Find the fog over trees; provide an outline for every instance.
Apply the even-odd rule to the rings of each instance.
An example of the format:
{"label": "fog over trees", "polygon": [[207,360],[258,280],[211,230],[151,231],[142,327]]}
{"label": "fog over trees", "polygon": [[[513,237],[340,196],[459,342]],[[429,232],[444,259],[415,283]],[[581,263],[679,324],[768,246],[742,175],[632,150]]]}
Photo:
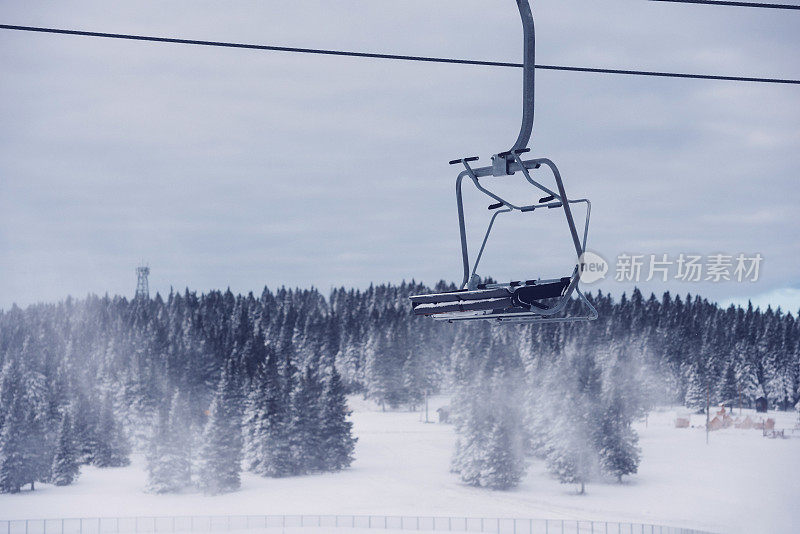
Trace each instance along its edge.
{"label": "fog over trees", "polygon": [[[586,483],[601,478],[618,479],[636,472],[640,459],[637,435],[630,425],[655,404],[681,404],[701,410],[710,391],[711,402],[751,403],[763,395],[772,406],[790,410],[800,399],[800,330],[794,316],[770,309],[721,308],[697,296],[644,296],[637,290],[616,300],[602,293],[589,296],[601,315],[594,323],[503,326],[441,323],[411,315],[408,295],[430,291],[419,283],[333,290],[327,298],[316,290],[265,289],[260,295],[213,291],[202,295],[187,290],[145,300],[93,296],[0,311],[0,492],[15,492],[43,481],[65,486],[79,479],[80,465],[127,466],[132,451],[144,453],[148,475],[147,491],[165,494],[194,486],[211,495],[238,489],[242,469],[272,478],[346,469],[357,454],[345,395],[361,394],[387,410],[420,407],[426,394],[450,393],[457,440],[450,469],[466,484],[498,489],[513,488],[524,477],[527,457],[541,456],[554,476],[584,491]],[[435,290],[453,288],[441,282]]]}

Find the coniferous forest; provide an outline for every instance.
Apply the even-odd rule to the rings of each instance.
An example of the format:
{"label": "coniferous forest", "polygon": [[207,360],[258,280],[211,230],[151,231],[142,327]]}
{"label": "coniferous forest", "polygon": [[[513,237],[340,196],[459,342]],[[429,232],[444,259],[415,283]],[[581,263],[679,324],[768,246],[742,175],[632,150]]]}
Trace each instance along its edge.
{"label": "coniferous forest", "polygon": [[[774,408],[789,409],[800,401],[800,331],[795,316],[778,311],[719,307],[697,296],[644,296],[637,290],[616,300],[600,292],[589,296],[601,315],[594,323],[531,326],[453,325],[412,316],[407,296],[429,290],[416,283],[333,290],[327,298],[316,290],[265,290],[259,295],[215,291],[199,295],[190,291],[131,301],[121,297],[98,297],[0,310],[0,492],[16,492],[42,481],[67,486],[79,478],[81,466],[115,467],[128,465],[132,451],[145,454],[150,492],[172,492],[195,486],[208,495],[237,490],[243,469],[271,478],[343,470],[353,462],[356,446],[345,395],[360,394],[386,409],[419,408],[426,394],[450,393],[457,441],[450,468],[466,484],[499,489],[513,488],[525,473],[526,457],[541,457],[558,480],[580,486],[602,477],[619,479],[636,471],[641,457],[632,423],[654,405],[681,404],[696,411],[705,408],[707,391],[712,402],[750,405],[763,395]],[[435,290],[453,289],[441,282]]]}

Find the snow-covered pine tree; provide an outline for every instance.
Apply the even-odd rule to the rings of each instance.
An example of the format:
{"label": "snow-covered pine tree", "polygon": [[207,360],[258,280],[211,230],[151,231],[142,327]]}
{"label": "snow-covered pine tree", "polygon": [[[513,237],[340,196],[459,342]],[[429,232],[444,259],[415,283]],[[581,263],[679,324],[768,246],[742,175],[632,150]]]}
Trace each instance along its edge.
{"label": "snow-covered pine tree", "polygon": [[47,382],[45,376],[36,370],[28,368],[25,372],[24,399],[26,414],[25,433],[23,451],[24,451],[27,481],[30,485],[31,490],[35,490],[35,481],[49,482],[51,469],[56,443],[57,432],[51,427],[53,423],[50,419]]}
{"label": "snow-covered pine tree", "polygon": [[555,420],[549,432],[546,457],[548,469],[556,476],[561,483],[580,485],[580,494],[585,493],[585,486],[592,478],[596,471],[597,465],[597,454],[593,447],[591,437],[581,425],[572,425],[565,413]]}
{"label": "snow-covered pine tree", "polygon": [[450,469],[459,474],[462,481],[470,485],[502,489],[508,489],[516,485],[524,473],[522,415],[518,405],[520,401],[520,362],[514,353],[496,331],[485,329],[481,336],[483,350],[474,356],[474,361],[459,363],[463,373],[471,368],[473,372],[462,375],[467,382],[459,385],[455,399],[459,406],[456,422],[458,442]]}
{"label": "snow-covered pine tree", "polygon": [[257,473],[263,470],[262,444],[265,439],[267,411],[266,404],[266,380],[262,362],[250,384],[250,389],[245,398],[242,423],[243,435],[243,460],[245,468],[250,471]]}
{"label": "snow-covered pine tree", "polygon": [[70,410],[74,415],[72,424],[73,428],[73,434],[78,455],[78,459],[81,464],[91,464],[98,447],[98,440],[97,435],[99,422],[98,417],[99,410],[95,403],[91,402],[83,392],[77,391],[72,403]]}
{"label": "snow-covered pine tree", "polygon": [[294,461],[294,474],[301,474],[323,470],[325,465],[325,452],[323,448],[322,433],[322,400],[323,386],[315,369],[309,365],[302,372],[292,396],[291,403],[291,416],[289,430],[289,435]]}
{"label": "snow-covered pine tree", "polygon": [[512,417],[510,412],[498,414],[498,416],[485,443],[484,462],[479,477],[479,482],[481,486],[495,489],[504,490],[516,487],[524,474],[525,470],[524,460],[522,452],[522,440],[517,421]]}
{"label": "snow-covered pine tree", "polygon": [[468,408],[463,405],[458,409],[462,412],[456,421],[457,440],[451,463],[451,472],[458,474],[463,483],[473,486],[480,486],[480,475],[484,465],[483,461],[485,457],[485,440],[489,433],[491,428],[490,414],[487,412],[485,403],[478,402],[480,398],[477,394],[474,398],[475,402],[470,404]]}
{"label": "snow-covered pine tree", "polygon": [[686,366],[686,370],[684,374],[687,385],[686,395],[684,403],[687,407],[699,413],[705,413],[707,398],[707,381],[704,370],[700,369],[696,366]]}
{"label": "snow-covered pine tree", "polygon": [[718,394],[718,398],[730,408],[738,404],[739,387],[733,362],[727,365],[724,376],[723,381]]}
{"label": "snow-covered pine tree", "polygon": [[637,472],[640,455],[638,445],[638,436],[631,426],[634,419],[643,415],[648,401],[644,395],[645,388],[640,377],[642,363],[632,358],[633,349],[626,343],[619,341],[610,342],[608,348],[604,353],[602,359],[604,363],[603,391],[597,416],[589,419],[590,429],[594,436],[594,444],[598,454],[600,468],[606,473],[616,477],[620,482],[622,476],[632,474]]}
{"label": "snow-covered pine tree", "polygon": [[193,440],[191,421],[191,410],[187,394],[183,390],[179,390],[173,395],[168,422],[170,433],[167,450],[169,463],[175,487],[180,488],[186,487],[191,483]]}
{"label": "snow-covered pine tree", "polygon": [[247,469],[260,475],[277,477],[290,475],[292,471],[292,455],[287,433],[288,406],[284,404],[282,385],[277,359],[277,355],[271,345],[266,347],[266,358],[259,367],[254,378],[245,403],[244,429],[245,441],[244,456]]}
{"label": "snow-covered pine tree", "polygon": [[481,374],[481,365],[490,355],[490,345],[489,328],[477,324],[475,328],[461,329],[455,338],[452,350],[454,393],[451,403],[452,409],[452,418],[457,436],[455,449],[451,461],[450,471],[458,474],[463,483],[475,486],[480,485],[480,475],[483,446],[483,440],[491,430],[491,414],[489,408],[489,383],[485,376]]}
{"label": "snow-covered pine tree", "polygon": [[22,383],[22,374],[16,358],[12,357],[4,366],[2,376],[2,404],[4,412],[3,426],[0,432],[0,493],[17,493],[25,483],[29,482],[28,475],[30,467],[26,464],[25,449],[27,433],[24,397],[20,387]]}
{"label": "snow-covered pine tree", "polygon": [[599,403],[601,383],[600,374],[592,352],[570,345],[566,349],[556,371],[552,375],[549,385],[555,391],[564,391],[557,398],[553,398],[552,418],[548,432],[546,448],[546,460],[548,468],[563,483],[580,484],[580,494],[585,493],[585,485],[597,474],[599,461],[596,446],[595,430],[597,423],[597,407]]}
{"label": "snow-covered pine tree", "polygon": [[185,394],[178,390],[172,398],[170,405],[159,410],[158,417],[148,444],[147,459],[147,469],[148,473],[147,490],[154,493],[179,492],[191,483],[191,435],[189,431],[188,409]]}
{"label": "snow-covered pine tree", "polygon": [[616,393],[600,418],[599,426],[596,430],[595,444],[597,448],[600,466],[603,471],[615,477],[621,482],[622,476],[637,473],[640,456],[640,450],[638,446],[638,435],[631,427],[630,422],[626,416],[623,398],[620,393]]}
{"label": "snow-covered pine tree", "polygon": [[324,392],[322,402],[322,426],[321,430],[322,448],[325,454],[323,468],[327,471],[336,471],[349,467],[353,460],[356,438],[352,436],[352,423],[347,420],[350,414],[347,404],[344,387],[340,376],[335,366],[332,366],[325,382]]}
{"label": "snow-covered pine tree", "polygon": [[425,397],[425,392],[427,388],[425,372],[426,370],[420,352],[412,348],[404,364],[402,374],[403,380],[404,398],[413,411],[422,403]]}
{"label": "snow-covered pine tree", "polygon": [[168,437],[169,432],[168,423],[168,414],[167,409],[163,408],[158,411],[155,422],[151,428],[151,434],[147,445],[146,460],[147,479],[146,486],[146,491],[154,493],[164,493],[172,491],[170,477],[162,458]]}
{"label": "snow-covered pine tree", "polygon": [[51,480],[54,485],[59,486],[64,486],[72,484],[78,476],[80,471],[80,466],[78,458],[78,452],[74,440],[70,413],[65,410],[62,420],[58,438],[58,443],[53,462],[51,472]]}
{"label": "snow-covered pine tree", "polygon": [[102,406],[98,423],[96,448],[93,457],[93,464],[99,467],[122,467],[130,464],[130,444],[122,426],[118,421],[114,411],[113,401],[110,394],[106,394]]}
{"label": "snow-covered pine tree", "polygon": [[199,485],[204,493],[213,495],[236,490],[240,487],[241,459],[242,455],[241,410],[237,404],[241,398],[236,386],[233,361],[229,359],[225,365],[210,405],[208,418],[203,435],[203,442],[200,448],[198,478]]}
{"label": "snow-covered pine tree", "polygon": [[365,347],[365,374],[364,379],[366,383],[367,396],[380,404],[383,411],[385,409],[393,388],[391,381],[391,363],[392,358],[386,332],[376,326],[370,329]]}

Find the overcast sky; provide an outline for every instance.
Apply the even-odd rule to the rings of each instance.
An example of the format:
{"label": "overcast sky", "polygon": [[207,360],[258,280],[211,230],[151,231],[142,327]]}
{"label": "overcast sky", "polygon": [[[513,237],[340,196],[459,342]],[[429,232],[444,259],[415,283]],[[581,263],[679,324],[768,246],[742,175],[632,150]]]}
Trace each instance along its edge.
{"label": "overcast sky", "polygon": [[[175,289],[257,291],[265,286],[365,286],[372,282],[461,280],[452,158],[478,154],[483,162],[514,143],[520,120],[521,70],[331,57],[0,31],[0,309],[90,293],[133,295],[136,266],[142,259],[151,265],[151,293]],[[798,206],[800,199],[800,86],[686,80],[538,71],[532,156],[551,158],[559,165],[570,197],[588,196],[594,204],[588,245],[612,264],[606,281],[590,286],[619,294],[635,284],[613,280],[619,254],[663,255],[762,254],[758,282],[682,282],[672,265],[668,284],[646,280],[647,261],[639,285],[645,291],[695,292],[717,301],[771,303],[796,312],[800,305]],[[250,43],[511,61],[521,61],[521,27],[512,0],[216,1],[2,2],[1,23]],[[684,5],[633,0],[536,0],[537,63],[794,78],[800,78],[800,12]],[[561,212],[510,219],[487,249],[484,275],[520,279],[570,274],[569,241]],[[487,222],[486,200],[469,197],[472,237]],[[503,188],[520,177],[496,179]]]}

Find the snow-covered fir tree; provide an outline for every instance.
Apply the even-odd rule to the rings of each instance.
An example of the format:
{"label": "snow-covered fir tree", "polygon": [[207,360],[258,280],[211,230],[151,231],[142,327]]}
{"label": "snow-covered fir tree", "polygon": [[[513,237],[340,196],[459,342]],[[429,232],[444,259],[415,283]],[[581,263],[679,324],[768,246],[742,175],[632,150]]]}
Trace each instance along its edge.
{"label": "snow-covered fir tree", "polygon": [[110,394],[106,394],[100,413],[96,436],[96,446],[93,456],[93,464],[99,467],[122,467],[130,464],[130,445],[124,429],[119,423],[114,411],[113,399]]}
{"label": "snow-covered fir tree", "polygon": [[265,476],[278,477],[287,476],[292,473],[294,460],[289,440],[289,419],[291,411],[284,398],[284,382],[279,370],[277,354],[270,345],[267,350],[265,359],[260,365],[252,382],[245,406],[244,430],[245,440],[245,464],[248,470]]}
{"label": "snow-covered fir tree", "polygon": [[351,412],[348,408],[343,384],[340,376],[335,366],[331,366],[325,384],[322,401],[322,406],[320,435],[322,448],[324,452],[323,470],[337,471],[349,467],[354,458],[354,450],[357,439],[352,434],[352,424],[348,419]]}
{"label": "snow-covered fir tree", "polygon": [[460,408],[457,418],[458,442],[451,466],[452,470],[458,473],[462,481],[468,484],[496,489],[508,489],[515,487],[525,472],[525,460],[523,454],[523,441],[522,414],[519,406],[521,399],[520,361],[510,356],[502,339],[491,339],[487,328],[483,337],[486,353],[476,357],[472,364],[465,362],[464,370],[472,367],[474,374],[470,380],[460,387],[457,400],[468,405]]}
{"label": "snow-covered fir tree", "polygon": [[70,413],[67,411],[63,415],[58,438],[58,444],[55,453],[51,470],[51,480],[54,485],[59,486],[64,486],[72,484],[77,478],[80,472],[80,467],[77,450],[74,439]]}
{"label": "snow-covered fir tree", "polygon": [[322,422],[323,408],[322,401],[323,385],[315,368],[309,364],[301,373],[291,400],[290,440],[294,461],[294,474],[301,474],[323,470],[325,466],[325,452],[323,448]]}
{"label": "snow-covered fir tree", "polygon": [[26,454],[25,448],[28,432],[24,399],[21,387],[22,381],[22,374],[19,364],[15,358],[11,358],[5,365],[3,369],[1,398],[3,405],[3,425],[0,431],[0,492],[9,493],[18,493],[24,484],[30,482],[29,475],[31,471]]}
{"label": "snow-covered fir tree", "polygon": [[515,419],[507,412],[499,415],[487,437],[484,454],[485,458],[479,477],[479,484],[484,487],[503,490],[510,489],[517,486],[525,472],[524,460],[522,448],[522,437],[518,427],[519,421]]}
{"label": "snow-covered fir tree", "polygon": [[171,403],[159,412],[158,420],[154,426],[148,447],[147,456],[147,469],[148,475],[147,490],[154,493],[178,492],[187,487],[191,482],[191,469],[192,445],[189,424],[189,410],[184,393],[178,391],[172,398]]}
{"label": "snow-covered fir tree", "polygon": [[603,471],[615,477],[621,482],[623,476],[636,473],[640,459],[640,450],[638,446],[638,436],[632,428],[630,422],[624,415],[624,401],[621,396],[617,394],[611,400],[610,404],[600,416],[600,423],[595,432],[595,442],[600,466]]}
{"label": "snow-covered fir tree", "polygon": [[237,406],[240,396],[235,379],[233,362],[228,360],[222,372],[208,412],[208,420],[205,427],[199,454],[198,483],[204,493],[213,495],[233,491],[239,488],[242,456],[242,439],[240,414]]}

